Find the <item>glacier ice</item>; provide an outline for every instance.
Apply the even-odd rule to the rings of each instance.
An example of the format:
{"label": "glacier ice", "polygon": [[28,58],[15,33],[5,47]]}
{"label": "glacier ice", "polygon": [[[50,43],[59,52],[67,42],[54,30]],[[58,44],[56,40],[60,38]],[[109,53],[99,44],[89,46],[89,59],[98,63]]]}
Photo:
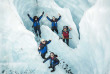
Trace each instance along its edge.
{"label": "glacier ice", "polygon": [[[110,37],[109,32],[110,24],[109,26],[110,22],[109,20],[110,16],[110,4],[109,6],[110,1],[108,0],[98,0],[96,4],[86,12],[85,13],[79,25],[80,25],[81,38],[78,48],[79,51],[80,49],[80,54],[84,56],[81,56],[86,59],[84,60],[88,60],[85,62],[91,64],[89,65],[91,69],[91,74],[110,74],[110,53],[109,55],[110,49],[109,51],[110,45],[109,47],[110,41]],[[85,66],[84,64],[81,65]],[[84,69],[81,70],[84,71]],[[83,52],[84,51],[86,52]]]}
{"label": "glacier ice", "polygon": [[[15,11],[11,11],[15,8],[11,7],[11,6],[9,2],[6,1],[8,0],[4,0],[1,4],[0,2],[0,11],[3,11],[1,12],[0,13],[1,18],[0,19],[3,22],[0,22],[0,41],[1,39],[0,44],[0,74],[5,74],[9,73],[7,74],[23,73],[34,74],[38,73],[41,74],[46,73],[50,73],[49,69],[48,71],[48,67],[47,65],[42,63],[43,60],[41,58],[39,54],[36,49],[37,49],[37,44],[34,38],[35,37],[33,33],[27,30],[21,22],[22,22],[19,17],[17,13]],[[55,71],[59,73],[64,73],[64,71],[58,67],[58,71]],[[44,69],[41,68],[43,67]]]}
{"label": "glacier ice", "polygon": [[[39,44],[40,43],[35,41],[35,37],[36,38],[32,32],[31,33],[32,29],[31,27],[33,23],[31,22],[27,16],[27,13],[30,13],[32,17],[36,15],[40,16],[42,11],[45,10],[46,13],[48,13],[49,17],[52,17],[53,15],[57,17],[57,13],[62,13],[62,17],[61,21],[58,22],[59,26],[58,28],[61,33],[62,27],[62,26],[67,25],[68,25],[74,29],[70,33],[72,38],[73,38],[71,42],[71,47],[68,47],[63,41],[59,39],[60,34],[58,35],[50,30],[50,25],[51,24],[44,16],[41,22],[42,38],[47,39],[45,40],[52,39],[52,43],[49,44],[48,48],[49,52],[54,52],[59,56],[58,58],[61,62],[54,73],[55,74],[66,74],[66,73],[63,68],[64,68],[65,64],[68,64],[68,68],[72,70],[73,73],[78,74],[109,74],[110,72],[110,53],[109,55],[110,49],[109,51],[110,45],[109,47],[110,41],[110,37],[109,33],[110,29],[110,20],[109,22],[110,16],[110,4],[109,6],[110,1],[108,0],[99,0],[95,3],[95,0],[88,0],[91,4],[95,4],[93,7],[86,11],[83,16],[79,25],[80,27],[81,40],[79,42],[78,37],[78,35],[74,20],[72,20],[72,13],[69,7],[62,8],[58,6],[56,0],[32,0],[28,1],[24,0],[0,0],[1,1],[0,6],[0,17],[1,15],[0,22],[0,69],[0,73],[2,73],[7,74],[5,73],[13,74],[17,73],[38,74],[51,74],[49,69],[48,71],[48,69],[49,61],[44,64],[42,63],[43,59],[42,61],[40,54],[37,51],[37,49]],[[48,53],[46,56],[50,55]],[[53,4],[54,5],[56,6],[54,8]],[[59,1],[63,1],[65,0],[61,0]],[[46,34],[48,31],[48,35]]]}
{"label": "glacier ice", "polygon": [[79,23],[85,11],[95,4],[96,0],[67,0],[69,1],[65,0],[54,0],[60,7],[65,8],[69,8],[69,9],[71,12],[72,18],[76,25],[78,33],[79,33],[79,37],[80,39],[80,34],[79,30],[80,26],[79,28]]}
{"label": "glacier ice", "polygon": [[[17,14],[13,12],[8,2],[6,1],[8,0],[4,0],[1,4],[0,2],[0,11],[3,11],[1,12],[0,13],[1,18],[0,19],[3,22],[0,22],[0,41],[1,39],[0,44],[0,67],[1,67],[3,63],[5,65],[3,65],[4,69],[8,71],[8,68],[14,70],[15,67],[19,72],[20,68],[16,68],[19,67],[19,63],[21,67],[25,67],[25,69],[28,68],[28,67],[30,63],[33,67],[33,69],[36,64],[36,67],[38,66],[39,68],[42,64],[41,61],[43,60],[41,59],[40,59],[39,55],[37,55],[39,53],[37,52],[36,51],[37,44],[34,38],[34,35],[30,32],[27,30],[26,29],[23,25],[24,24],[19,23],[21,22],[19,18],[18,19],[18,15],[15,15]],[[35,61],[36,61],[38,61],[37,59],[39,59],[39,64],[37,65],[37,62],[34,65]],[[1,71],[3,68],[0,68],[0,74],[1,72]],[[39,71],[39,69],[35,69]],[[24,65],[27,64],[26,66]],[[37,58],[35,57],[37,56]],[[33,54],[35,55],[32,55]],[[33,66],[32,64],[33,63]]]}
{"label": "glacier ice", "polygon": [[[23,0],[15,0],[15,1],[14,3],[18,11],[18,12],[24,23],[24,24],[28,30],[32,31],[32,27],[31,27],[33,23],[31,22],[27,16],[27,13],[30,13],[31,17],[36,16],[34,15],[39,16],[40,16],[43,10],[44,11],[46,15],[47,13],[48,15],[51,19],[53,15],[54,16],[58,17],[58,13],[60,13],[62,17],[60,21],[58,23],[59,36],[61,37],[62,36],[61,31],[62,33],[63,26],[67,25],[73,29],[70,33],[70,37],[74,38],[70,41],[70,44],[71,42],[70,47],[75,48],[77,47],[78,42],[79,42],[77,29],[74,22],[73,22],[69,9],[65,8],[62,8],[57,5],[54,1],[55,0],[44,0],[40,1],[42,0],[37,0],[38,4],[37,4],[34,0],[32,4],[31,1],[27,1],[31,4],[29,5],[30,4],[26,3],[25,6],[22,1]],[[51,22],[47,20],[45,15],[44,15],[41,21],[40,20],[41,25],[46,25],[50,27],[51,29]],[[21,9],[21,7],[24,7],[24,9]],[[19,4],[20,6],[17,5]],[[30,9],[29,7],[30,6]],[[28,10],[25,10],[26,9]]]}

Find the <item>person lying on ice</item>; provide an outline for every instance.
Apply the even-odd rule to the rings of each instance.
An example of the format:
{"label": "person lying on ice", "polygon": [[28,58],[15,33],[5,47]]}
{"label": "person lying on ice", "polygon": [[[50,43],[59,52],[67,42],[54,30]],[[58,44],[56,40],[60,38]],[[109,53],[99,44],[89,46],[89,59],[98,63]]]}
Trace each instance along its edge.
{"label": "person lying on ice", "polygon": [[47,46],[51,41],[52,40],[47,41],[43,39],[42,38],[40,45],[38,49],[39,52],[41,52],[41,57],[44,59],[46,59],[45,56],[47,52]]}
{"label": "person lying on ice", "polygon": [[58,35],[57,23],[61,18],[61,15],[59,14],[58,13],[59,17],[60,18],[55,18],[53,15],[52,19],[49,18],[47,14],[46,15],[47,19],[51,22],[52,22],[52,25],[51,30],[54,31],[54,29],[57,33]]}
{"label": "person lying on ice", "polygon": [[39,32],[39,36],[41,39],[41,34],[40,25],[39,21],[40,21],[44,14],[44,12],[42,12],[42,15],[40,17],[34,16],[33,19],[31,18],[29,14],[27,14],[30,19],[33,23],[33,26],[31,27],[34,27],[35,32],[38,37],[38,35],[37,30]]}
{"label": "person lying on ice", "polygon": [[55,66],[59,64],[59,60],[56,58],[59,56],[56,55],[52,52],[51,52],[48,58],[43,61],[44,64],[47,60],[50,60],[50,64],[49,68],[50,68],[54,69],[50,71],[53,72],[55,71]]}
{"label": "person lying on ice", "polygon": [[64,43],[66,39],[66,43],[69,47],[69,31],[73,30],[69,27],[68,29],[68,26],[64,26],[62,32],[63,41]]}

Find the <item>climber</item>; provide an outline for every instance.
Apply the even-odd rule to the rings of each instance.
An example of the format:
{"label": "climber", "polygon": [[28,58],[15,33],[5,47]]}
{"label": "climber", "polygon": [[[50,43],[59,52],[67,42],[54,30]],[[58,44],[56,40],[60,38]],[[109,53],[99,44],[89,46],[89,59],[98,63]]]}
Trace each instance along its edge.
{"label": "climber", "polygon": [[39,53],[41,52],[41,57],[44,59],[46,59],[45,56],[47,52],[47,43],[48,45],[51,41],[52,40],[47,41],[43,39],[42,38],[40,45],[38,49]]}
{"label": "climber", "polygon": [[51,22],[52,22],[52,25],[51,30],[54,31],[54,29],[57,33],[58,35],[57,23],[61,18],[61,15],[59,14],[58,13],[59,17],[60,18],[55,18],[53,15],[52,19],[49,18],[47,14],[46,15],[47,19]]}
{"label": "climber", "polygon": [[64,25],[62,32],[63,41],[64,43],[66,39],[66,43],[69,47],[69,31],[73,30],[72,29],[71,27],[65,26]]}
{"label": "climber", "polygon": [[30,19],[33,23],[33,24],[32,28],[33,26],[36,34],[37,37],[38,35],[37,30],[39,32],[39,36],[41,39],[41,34],[40,25],[39,21],[40,21],[44,14],[44,11],[43,11],[41,16],[40,17],[34,16],[33,19],[31,18],[29,14],[27,14]]}
{"label": "climber", "polygon": [[50,71],[53,72],[55,71],[55,66],[59,64],[59,60],[56,58],[59,56],[55,55],[52,51],[47,59],[46,57],[46,59],[42,62],[44,63],[48,60],[50,60],[50,64],[49,68],[50,68],[54,69]]}

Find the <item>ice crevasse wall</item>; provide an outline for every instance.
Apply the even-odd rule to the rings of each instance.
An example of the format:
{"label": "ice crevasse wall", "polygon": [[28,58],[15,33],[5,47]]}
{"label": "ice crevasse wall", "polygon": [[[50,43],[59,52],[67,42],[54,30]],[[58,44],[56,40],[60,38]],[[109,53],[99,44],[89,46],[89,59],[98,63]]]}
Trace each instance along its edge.
{"label": "ice crevasse wall", "polygon": [[79,40],[80,38],[80,33],[79,28],[80,30],[79,24],[82,17],[85,11],[95,4],[96,0],[68,0],[70,1],[64,0],[54,0],[60,7],[65,8],[69,8],[70,12],[71,12],[71,16],[72,16],[74,22],[75,22],[77,30],[79,34]]}
{"label": "ice crevasse wall", "polygon": [[45,15],[48,14],[48,15],[51,19],[53,15],[54,16],[57,18],[58,18],[58,13],[60,13],[62,17],[60,21],[58,23],[58,29],[60,38],[62,36],[61,31],[62,33],[63,26],[67,25],[72,28],[74,29],[70,32],[70,37],[74,38],[72,40],[71,38],[70,44],[71,42],[70,47],[73,48],[77,47],[78,41],[79,41],[78,37],[78,33],[74,22],[73,22],[71,14],[68,8],[62,8],[57,5],[54,0],[44,0],[40,1],[42,0],[39,0],[35,1],[37,0],[28,1],[28,2],[25,0],[24,1],[20,0],[15,0],[14,3],[15,6],[19,14],[22,19],[24,24],[28,30],[32,31],[32,26],[33,22],[30,21],[27,15],[28,12],[31,16],[33,19],[33,15],[34,17],[35,15],[39,17],[42,13],[44,10],[45,14],[40,22],[42,24],[40,25],[49,26],[50,29],[51,27],[51,22],[47,20]]}
{"label": "ice crevasse wall", "polygon": [[[33,33],[27,30],[23,24],[22,21],[19,16],[16,10],[13,5],[13,0],[0,0],[0,18],[1,16],[0,21],[0,74],[5,73],[3,74],[22,73],[27,72],[28,74],[31,73],[44,73],[44,72],[46,73],[47,66],[46,65],[42,63],[42,60],[38,52],[36,52],[37,46],[37,44],[34,38],[35,37]],[[43,67],[44,69],[40,68]],[[31,68],[31,72],[30,70]]]}
{"label": "ice crevasse wall", "polygon": [[[65,59],[65,58],[68,60],[66,60],[72,68],[76,70],[77,71],[72,70],[77,74],[109,74],[110,72],[110,53],[109,55],[110,49],[109,51],[110,45],[109,47],[110,41],[110,37],[109,33],[110,29],[110,20],[109,22],[110,16],[110,4],[109,6],[110,1],[108,0],[98,0],[95,5],[86,12],[85,12],[83,17],[79,25],[80,27],[81,39],[77,47],[73,52],[72,49],[68,47],[64,44],[64,46],[67,48],[63,49],[63,45],[55,50],[53,49],[54,52],[59,54],[61,57],[61,58]],[[22,71],[19,65],[20,64],[24,63],[25,63],[24,68],[30,69],[29,68],[37,69],[37,73],[48,73],[47,70],[47,65],[43,64],[42,65],[42,60],[39,55],[37,51],[36,53],[37,45],[37,44],[34,38],[34,34],[32,32],[28,31],[32,29],[28,27],[27,27],[29,30],[26,30],[25,26],[23,24],[24,21],[22,21],[17,12],[16,9],[13,4],[13,0],[3,0],[1,4],[0,2],[0,17],[1,15],[0,22],[0,53],[1,51],[0,58],[0,63],[20,63],[13,66],[13,67],[8,65],[7,67],[2,67],[3,69],[12,68],[15,70]],[[45,26],[42,26],[42,28],[44,28],[55,36],[57,37],[57,35],[52,32],[51,31],[47,26],[49,25]],[[77,36],[77,32],[75,31],[71,33],[73,33]],[[47,40],[48,38],[48,36],[44,34],[43,34],[46,38]],[[62,69],[59,69],[62,71],[56,71],[60,73],[62,72],[63,73]],[[35,13],[34,12],[30,12],[32,13],[32,15],[33,17]],[[61,53],[65,53],[63,54],[60,53],[61,51],[59,50],[65,50]],[[63,55],[67,52],[70,53],[67,55]],[[56,40],[59,42],[62,44],[63,44],[63,42]],[[41,67],[42,66],[46,69],[41,69]],[[66,58],[69,58],[70,58],[71,55],[71,60]],[[51,49],[52,49],[52,47],[48,48]],[[14,67],[18,67],[19,68],[14,68]],[[35,2],[32,1],[34,4],[36,1]],[[31,6],[30,4],[29,2],[29,6]],[[12,5],[10,8],[10,4]],[[28,23],[32,24],[31,22]],[[58,52],[55,51],[59,51],[59,53],[58,53]],[[61,30],[60,27],[59,30]],[[46,32],[44,31],[43,31],[44,33]],[[54,45],[54,43],[51,44]],[[27,9],[28,11],[28,6]],[[24,19],[27,20],[29,19]]]}
{"label": "ice crevasse wall", "polygon": [[80,26],[81,38],[78,48],[78,49],[80,52],[79,54],[83,55],[84,58],[90,58],[88,59],[92,61],[84,64],[88,65],[86,64],[88,64],[93,67],[94,67],[93,69],[93,73],[96,74],[110,74],[110,49],[109,51],[110,47],[109,45],[110,43],[110,37],[109,33],[110,29],[110,20],[109,22],[110,16],[110,3],[109,5],[110,1],[108,0],[98,0],[96,4],[86,12],[85,13],[79,25]]}

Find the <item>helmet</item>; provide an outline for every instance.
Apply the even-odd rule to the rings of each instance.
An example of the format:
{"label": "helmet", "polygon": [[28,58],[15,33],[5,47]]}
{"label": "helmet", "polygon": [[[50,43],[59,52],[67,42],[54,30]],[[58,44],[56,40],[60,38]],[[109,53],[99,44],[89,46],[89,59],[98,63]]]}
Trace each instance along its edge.
{"label": "helmet", "polygon": [[46,40],[42,39],[41,42],[45,41]]}

